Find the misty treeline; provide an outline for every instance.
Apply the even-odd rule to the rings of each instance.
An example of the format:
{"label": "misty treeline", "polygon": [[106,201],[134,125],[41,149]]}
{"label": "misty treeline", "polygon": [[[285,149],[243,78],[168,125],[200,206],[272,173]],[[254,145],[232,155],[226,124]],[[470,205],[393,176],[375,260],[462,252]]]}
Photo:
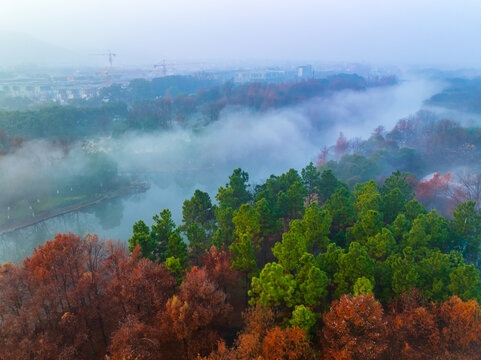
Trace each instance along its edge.
{"label": "misty treeline", "polygon": [[481,77],[468,78],[456,77],[454,78],[449,78],[445,79],[448,85],[443,91],[431,97],[426,103],[430,105],[438,106],[470,113],[479,113],[481,110],[481,104],[479,96],[481,88]]}
{"label": "misty treeline", "polygon": [[167,208],[154,216],[151,228],[141,220],[135,223],[128,246],[111,241],[101,241],[93,235],[60,234],[37,249],[21,263],[2,265],[0,275],[0,358],[83,359],[281,359],[481,359],[481,324],[479,266],[481,231],[481,215],[473,201],[459,204],[448,219],[426,208],[416,200],[408,173],[395,172],[381,183],[370,180],[350,187],[328,170],[321,171],[311,163],[300,172],[292,169],[282,175],[269,177],[264,183],[250,186],[248,173],[235,169],[227,183],[219,188],[214,203],[207,193],[198,190],[183,203],[182,222],[178,227]]}
{"label": "misty treeline", "polygon": [[12,136],[8,134],[3,130],[0,130],[0,156],[3,156],[9,153],[14,151],[22,146],[23,142],[22,138],[18,136]]}
{"label": "misty treeline", "polygon": [[207,81],[185,76],[172,76],[151,80],[137,79],[131,81],[126,87],[116,84],[100,89],[98,96],[87,100],[73,100],[69,106],[51,105],[44,105],[39,108],[25,111],[0,111],[0,129],[13,136],[20,136],[28,139],[41,137],[48,138],[61,136],[78,138],[102,135],[118,135],[130,130],[141,131],[163,130],[178,126],[202,125],[218,119],[221,111],[228,106],[246,107],[255,110],[264,110],[297,104],[317,96],[327,96],[335,92],[347,89],[361,91],[369,87],[395,85],[397,80],[393,77],[376,78],[369,81],[357,75],[338,74],[327,78],[277,84],[253,83],[239,85],[229,82],[218,84],[212,81]]}
{"label": "misty treeline", "polygon": [[337,177],[352,186],[357,183],[373,178],[381,182],[389,173],[397,169],[412,174],[409,180],[416,190],[418,199],[429,209],[436,209],[448,216],[457,204],[471,199],[479,205],[481,193],[481,128],[477,126],[464,126],[453,120],[442,118],[430,111],[421,111],[414,115],[398,121],[392,130],[387,131],[382,127],[378,127],[368,140],[348,139],[341,133],[335,145],[324,149],[319,156],[317,164],[323,169],[331,169]]}

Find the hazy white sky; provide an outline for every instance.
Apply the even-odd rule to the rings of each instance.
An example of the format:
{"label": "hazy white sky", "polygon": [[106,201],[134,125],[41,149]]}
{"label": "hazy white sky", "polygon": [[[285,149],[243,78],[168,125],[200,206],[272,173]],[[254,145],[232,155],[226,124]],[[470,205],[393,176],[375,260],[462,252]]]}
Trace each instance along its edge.
{"label": "hazy white sky", "polygon": [[455,0],[218,0],[0,0],[0,31],[24,32],[41,40],[86,54],[93,51],[111,50],[118,53],[117,61],[125,63],[149,63],[160,59],[233,60],[333,60],[404,64],[408,63],[474,66],[481,64],[481,1]]}

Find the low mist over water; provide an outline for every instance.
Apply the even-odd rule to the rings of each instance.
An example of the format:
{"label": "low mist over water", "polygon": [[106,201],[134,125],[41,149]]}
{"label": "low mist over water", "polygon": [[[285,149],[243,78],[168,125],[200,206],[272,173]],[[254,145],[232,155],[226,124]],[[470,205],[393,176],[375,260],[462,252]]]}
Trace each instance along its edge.
{"label": "low mist over water", "polygon": [[[327,98],[314,98],[298,106],[261,113],[254,113],[245,109],[228,108],[222,112],[219,120],[199,129],[175,129],[151,134],[139,133],[128,133],[118,138],[104,137],[92,141],[91,146],[104,151],[116,160],[120,173],[134,173],[152,185],[147,192],[105,202],[80,211],[56,217],[14,232],[0,236],[0,262],[20,260],[31,253],[32,249],[50,239],[58,232],[96,233],[100,236],[126,241],[131,235],[133,222],[141,219],[150,225],[152,216],[165,208],[170,208],[177,223],[181,220],[182,203],[198,188],[209,193],[213,199],[219,187],[226,182],[233,169],[240,167],[249,173],[251,184],[260,183],[272,174],[280,174],[291,168],[300,170],[311,161],[315,162],[322,148],[334,144],[341,131],[348,137],[368,137],[377,126],[382,125],[388,130],[401,118],[417,112],[423,105],[423,101],[442,89],[442,84],[411,77],[394,86],[370,89],[363,92],[344,91]],[[17,164],[9,169],[9,178],[24,179],[20,172],[32,166],[32,158],[13,155],[6,164]],[[50,171],[48,157],[53,155],[40,142],[37,149],[28,149],[44,160],[36,162],[38,177]],[[27,188],[32,183],[31,179],[15,182],[17,188]],[[82,159],[75,147],[69,156],[69,160]],[[76,162],[76,174],[82,172],[82,162]],[[55,173],[62,175],[61,169],[55,169]]]}

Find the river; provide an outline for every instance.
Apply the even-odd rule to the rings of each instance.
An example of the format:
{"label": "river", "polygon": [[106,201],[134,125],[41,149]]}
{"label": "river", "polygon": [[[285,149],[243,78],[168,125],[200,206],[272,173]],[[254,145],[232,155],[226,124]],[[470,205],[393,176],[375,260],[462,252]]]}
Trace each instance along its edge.
{"label": "river", "polygon": [[151,225],[153,215],[165,208],[170,208],[178,225],[181,220],[182,203],[198,188],[214,196],[218,187],[226,183],[234,168],[240,167],[249,172],[251,182],[255,184],[264,180],[271,174],[279,174],[291,168],[300,169],[315,159],[323,147],[335,143],[339,131],[343,131],[348,137],[358,136],[366,138],[378,125],[383,125],[389,130],[399,118],[413,114],[421,108],[424,100],[441,90],[441,85],[417,79],[413,79],[392,87],[371,89],[364,92],[347,92],[339,93],[328,99],[315,99],[301,106],[258,114],[236,110],[222,115],[220,120],[199,131],[175,130],[170,132],[145,135],[133,135],[119,139],[103,139],[99,144],[117,160],[121,171],[134,172],[152,185],[146,192],[112,200],[84,209],[52,218],[31,226],[0,236],[0,263],[8,261],[18,261],[31,254],[33,249],[61,232],[72,232],[77,234],[94,233],[102,237],[126,241],[131,236],[133,223],[140,219]]}

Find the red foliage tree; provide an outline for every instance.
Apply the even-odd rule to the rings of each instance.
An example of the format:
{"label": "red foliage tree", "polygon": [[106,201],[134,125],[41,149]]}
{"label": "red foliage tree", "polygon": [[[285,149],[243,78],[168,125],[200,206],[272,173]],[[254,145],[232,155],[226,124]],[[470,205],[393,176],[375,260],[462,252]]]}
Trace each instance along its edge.
{"label": "red foliage tree", "polygon": [[231,268],[231,257],[230,253],[224,250],[220,250],[213,246],[205,252],[201,262],[203,265],[209,279],[225,292],[228,293],[228,288],[236,287],[238,284],[239,272],[236,270]]}
{"label": "red foliage tree", "polygon": [[316,166],[319,167],[323,165],[327,162],[327,157],[329,153],[329,149],[326,147],[324,147],[320,154],[319,154],[317,159]]}
{"label": "red foliage tree", "polygon": [[439,353],[440,339],[439,331],[437,327],[436,318],[429,308],[423,307],[416,307],[407,309],[400,313],[395,313],[388,317],[389,328],[389,332],[387,336],[389,343],[388,351],[391,359],[407,359],[420,360],[429,358]]}
{"label": "red foliage tree", "polygon": [[[27,358],[31,357],[54,358],[94,358],[104,353],[115,316],[111,311],[105,289],[111,274],[105,272],[104,264],[108,254],[104,245],[96,236],[87,235],[83,238],[70,234],[57,234],[53,241],[49,241],[35,250],[33,255],[20,265],[8,266],[2,277],[0,288],[7,288],[14,282],[17,289],[9,298],[3,298],[1,330],[5,343],[1,348],[0,357],[11,358]],[[28,344],[18,349],[18,343]]]}
{"label": "red foliage tree", "polygon": [[245,327],[236,340],[232,349],[227,348],[224,342],[219,343],[217,349],[204,359],[213,360],[276,360],[313,359],[313,352],[306,334],[305,330],[298,328],[282,328],[274,326],[275,322],[274,314],[271,309],[257,305],[248,310],[244,315],[245,321]]}
{"label": "red foliage tree", "polygon": [[449,172],[442,176],[437,172],[429,179],[419,183],[415,186],[416,198],[419,201],[425,206],[429,208],[436,208],[441,214],[450,214],[459,203],[465,201],[465,195],[462,191],[461,188],[452,181],[452,174]]}
{"label": "red foliage tree", "polygon": [[271,309],[263,307],[259,304],[254,307],[249,308],[247,312],[244,315],[245,326],[243,331],[238,336],[235,342],[232,352],[232,357],[237,360],[246,360],[255,359],[261,356],[262,352],[262,342],[267,334],[268,330],[274,326],[274,314]]}
{"label": "red foliage tree", "polygon": [[264,96],[264,100],[261,107],[264,110],[269,108],[274,107],[277,105],[279,101],[279,97],[277,92],[277,88],[275,84],[268,84],[266,90],[265,88]]}
{"label": "red foliage tree", "polygon": [[468,359],[481,359],[481,355],[480,351],[481,345],[481,310],[478,303],[474,300],[464,302],[454,295],[451,299],[445,302],[438,308],[437,315],[437,319],[440,329],[441,339],[441,343],[444,354],[447,358]]}
{"label": "red foliage tree", "polygon": [[346,295],[342,296],[340,300],[333,302],[330,311],[323,316],[324,326],[321,339],[325,353],[327,359],[343,360],[354,359],[379,359],[384,353],[387,346],[385,337],[386,333],[386,323],[383,317],[383,310],[381,305],[372,294],[353,297]]}
{"label": "red foliage tree", "polygon": [[336,142],[335,149],[335,153],[338,158],[339,158],[347,152],[349,147],[349,144],[347,139],[342,132],[340,132],[339,137]]}
{"label": "red foliage tree", "polygon": [[464,302],[457,297],[453,297],[449,300],[441,304],[420,305],[419,301],[413,296],[406,296],[394,305],[390,314],[387,318],[389,326],[387,337],[389,344],[387,354],[387,359],[425,359],[429,358],[450,359],[481,359],[479,349],[481,345],[481,311],[478,303],[474,300]]}
{"label": "red foliage tree", "polygon": [[58,234],[53,241],[49,241],[35,249],[33,255],[17,265],[7,264],[2,266],[0,276],[0,288],[2,292],[0,299],[0,358],[86,359],[103,358],[113,333],[118,327],[121,319],[133,314],[142,319],[152,319],[164,307],[167,300],[174,292],[176,285],[169,271],[162,265],[153,263],[148,260],[139,260],[136,255],[130,257],[124,245],[101,241],[95,236],[88,235],[83,238],[72,234]]}
{"label": "red foliage tree", "polygon": [[448,192],[450,183],[452,176],[449,172],[442,176],[441,177],[440,172],[436,172],[429,180],[424,181],[417,184],[416,194],[418,200],[424,202],[428,202],[432,201],[435,197]]}
{"label": "red foliage tree", "polygon": [[163,309],[168,299],[173,295],[176,288],[176,281],[169,270],[167,270],[163,264],[157,264],[145,258],[138,258],[138,249],[135,249],[131,257],[110,258],[110,265],[114,275],[108,287],[108,293],[114,305],[123,316],[130,314],[134,314],[141,321],[151,320],[154,317]]}
{"label": "red foliage tree", "polygon": [[233,358],[232,352],[227,346],[225,342],[223,340],[219,341],[217,346],[217,350],[210,353],[208,356],[202,357],[201,357],[199,353],[196,359],[197,360],[238,360],[238,358],[234,357]]}
{"label": "red foliage tree", "polygon": [[262,352],[264,360],[297,360],[312,359],[312,354],[310,346],[306,336],[305,330],[298,328],[287,328],[283,329],[276,327],[267,332],[267,334],[263,341],[262,348]]}
{"label": "red foliage tree", "polygon": [[113,360],[154,360],[159,359],[159,355],[161,352],[161,345],[159,341],[160,336],[154,327],[145,324],[141,322],[133,315],[129,315],[121,325],[119,330],[116,331],[112,339],[112,342],[109,348],[111,353],[109,358]]}
{"label": "red foliage tree", "polygon": [[186,275],[186,279],[182,284],[179,294],[168,300],[165,310],[160,316],[159,320],[161,333],[165,348],[169,348],[169,358],[176,359],[191,359],[197,354],[207,354],[212,351],[219,340],[218,332],[225,324],[226,318],[231,308],[227,302],[225,293],[221,290],[209,279],[205,270],[194,267]]}

